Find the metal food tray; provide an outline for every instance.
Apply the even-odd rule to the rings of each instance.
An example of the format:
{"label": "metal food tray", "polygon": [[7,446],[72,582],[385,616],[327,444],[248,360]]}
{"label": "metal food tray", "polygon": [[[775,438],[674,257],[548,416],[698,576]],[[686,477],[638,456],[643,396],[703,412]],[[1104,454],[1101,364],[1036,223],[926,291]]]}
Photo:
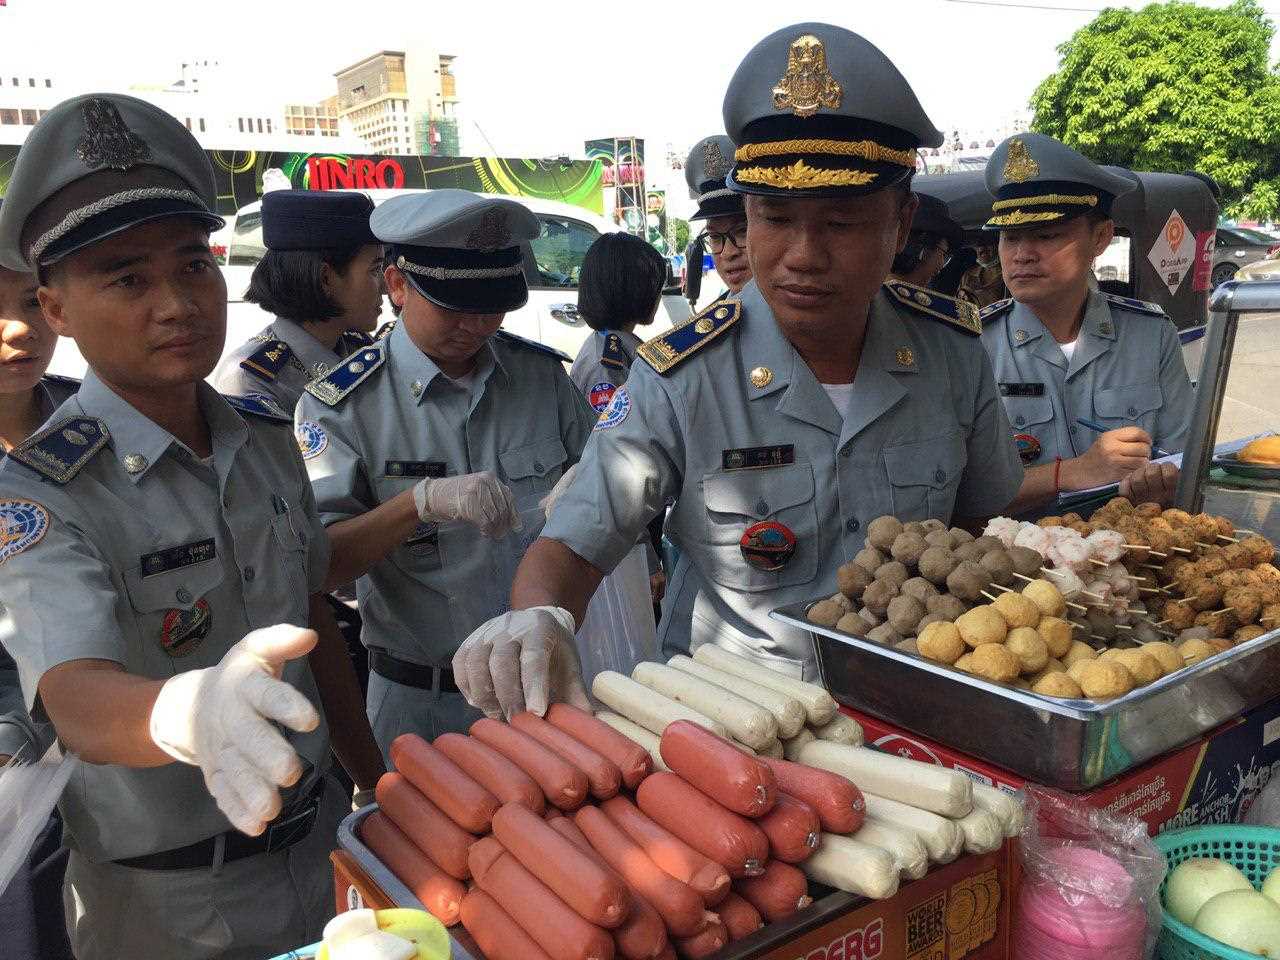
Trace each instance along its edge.
{"label": "metal food tray", "polygon": [[779,607],[771,617],[812,634],[823,684],[839,702],[1040,783],[1072,791],[1085,791],[1187,742],[1280,694],[1280,628],[1107,702],[1056,699],[986,681],[915,655],[810,623],[805,615],[817,600]]}

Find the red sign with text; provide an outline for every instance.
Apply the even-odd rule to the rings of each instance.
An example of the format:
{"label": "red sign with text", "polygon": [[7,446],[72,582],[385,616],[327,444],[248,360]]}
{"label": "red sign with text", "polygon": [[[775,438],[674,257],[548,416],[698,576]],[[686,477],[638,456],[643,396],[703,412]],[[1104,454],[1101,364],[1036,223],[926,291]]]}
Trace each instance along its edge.
{"label": "red sign with text", "polygon": [[1193,291],[1207,291],[1211,289],[1212,264],[1213,252],[1215,248],[1216,231],[1210,230],[1196,233],[1196,256],[1193,269],[1192,284]]}

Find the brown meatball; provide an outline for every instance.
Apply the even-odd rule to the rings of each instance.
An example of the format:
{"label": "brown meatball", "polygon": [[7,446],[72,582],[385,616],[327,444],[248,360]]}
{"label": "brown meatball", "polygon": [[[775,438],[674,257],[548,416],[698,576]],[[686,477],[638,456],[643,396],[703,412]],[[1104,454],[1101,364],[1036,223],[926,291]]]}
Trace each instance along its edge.
{"label": "brown meatball", "polygon": [[864,592],[862,600],[866,608],[882,619],[886,616],[888,605],[893,598],[899,595],[899,585],[889,580],[877,579],[868,586]]}
{"label": "brown meatball", "polygon": [[1229,569],[1242,566],[1248,566],[1247,557],[1236,558],[1245,562],[1231,562],[1223,557],[1207,557],[1199,561],[1197,565],[1202,575],[1212,577]]}
{"label": "brown meatball", "polygon": [[913,596],[922,603],[926,602],[928,598],[939,593],[935,585],[925,578],[918,576],[910,579],[904,583],[900,589],[901,594]]}
{"label": "brown meatball", "polygon": [[1254,564],[1269,563],[1274,559],[1275,550],[1272,544],[1264,538],[1256,535],[1245,538],[1238,545],[1247,552]]}
{"label": "brown meatball", "polygon": [[987,570],[995,584],[1006,586],[1014,581],[1013,572],[1013,563],[1007,552],[1001,548],[987,553],[979,562],[982,567]]}
{"label": "brown meatball", "polygon": [[1225,591],[1223,586],[1207,578],[1201,578],[1191,582],[1186,591],[1186,602],[1197,612],[1216,609],[1222,600]]}
{"label": "brown meatball", "polygon": [[939,547],[931,547],[920,556],[919,569],[921,576],[935,584],[944,584],[948,576],[956,567],[960,561],[952,552]]}
{"label": "brown meatball", "polygon": [[1171,530],[1152,529],[1146,533],[1148,544],[1153,551],[1167,555],[1173,553],[1174,539],[1175,532]]}
{"label": "brown meatball", "polygon": [[1164,612],[1165,618],[1170,622],[1166,625],[1175,632],[1192,627],[1196,621],[1196,611],[1187,603],[1170,602],[1166,607]]}
{"label": "brown meatball", "polygon": [[1196,626],[1202,626],[1211,630],[1214,637],[1218,638],[1230,636],[1241,624],[1232,611],[1208,611],[1197,614],[1194,622]]}
{"label": "brown meatball", "polygon": [[1219,538],[1230,538],[1234,537],[1235,530],[1234,526],[1230,520],[1222,515],[1213,517],[1216,527],[1216,533]]}
{"label": "brown meatball", "polygon": [[936,546],[950,549],[957,544],[949,530],[935,530],[929,532],[925,538],[926,545],[930,547]]}
{"label": "brown meatball", "polygon": [[1034,550],[1020,546],[1012,546],[1006,552],[1013,565],[1014,572],[1034,579],[1039,577],[1040,569],[1045,563],[1044,558]]}
{"label": "brown meatball", "polygon": [[911,522],[904,525],[903,532],[908,532],[916,534],[923,537],[930,531],[922,522]]}
{"label": "brown meatball", "polygon": [[1171,536],[1171,547],[1180,550],[1192,552],[1196,550],[1196,540],[1194,531],[1188,524],[1180,527],[1176,527]]}
{"label": "brown meatball", "polygon": [[1161,517],[1175,527],[1186,525],[1191,519],[1191,515],[1185,511],[1175,508],[1163,510]]}
{"label": "brown meatball", "polygon": [[1241,625],[1255,623],[1261,614],[1263,603],[1257,591],[1249,587],[1237,587],[1226,591],[1223,600],[1225,606],[1230,609]]}
{"label": "brown meatball", "polygon": [[1254,572],[1258,574],[1261,581],[1273,583],[1280,583],[1280,570],[1270,562],[1266,562],[1255,565]]}
{"label": "brown meatball", "polygon": [[926,608],[921,601],[910,595],[900,594],[889,601],[887,608],[887,619],[890,626],[898,633],[904,636],[915,634],[919,622],[926,613]]}
{"label": "brown meatball", "polygon": [[973,542],[981,547],[984,554],[992,550],[999,549],[1003,549],[1003,542],[996,537],[984,535],[975,539]]}
{"label": "brown meatball", "polygon": [[1061,516],[1062,525],[1070,527],[1073,524],[1078,523],[1083,521],[1083,517],[1077,513],[1073,512],[1069,512]]}
{"label": "brown meatball", "polygon": [[951,619],[940,614],[934,613],[927,613],[919,622],[916,627],[917,633],[923,633],[926,627],[933,623],[940,622],[951,622]]}
{"label": "brown meatball", "polygon": [[983,599],[983,593],[990,585],[990,575],[980,564],[972,561],[962,561],[946,579],[949,592],[960,599],[972,602]]}
{"label": "brown meatball", "polygon": [[853,562],[862,567],[869,572],[874,574],[875,570],[887,562],[888,557],[877,549],[873,547],[866,547],[856,555]]}
{"label": "brown meatball", "polygon": [[930,546],[922,536],[904,532],[894,540],[890,552],[894,560],[908,567],[915,567],[924,551]]}
{"label": "brown meatball", "polygon": [[962,544],[971,542],[976,538],[968,531],[958,527],[951,527],[950,532],[954,546],[958,546]]}
{"label": "brown meatball", "polygon": [[1262,579],[1253,569],[1232,569],[1216,575],[1212,581],[1226,589],[1239,587],[1259,585]]}
{"label": "brown meatball", "polygon": [[1215,519],[1207,514],[1201,513],[1193,516],[1187,525],[1195,534],[1197,541],[1204,544],[1211,545],[1216,542],[1217,526]]}
{"label": "brown meatball", "polygon": [[944,522],[937,518],[928,518],[920,522],[920,526],[927,532],[944,531],[948,528]]}
{"label": "brown meatball", "polygon": [[870,630],[866,634],[865,639],[887,646],[894,646],[899,643],[904,639],[899,633],[895,631],[889,623],[884,623]]}
{"label": "brown meatball", "polygon": [[968,611],[968,606],[959,598],[947,593],[928,598],[925,602],[926,608],[930,615],[936,614],[950,621],[954,621]]}
{"label": "brown meatball", "polygon": [[1269,631],[1263,627],[1256,624],[1250,624],[1237,629],[1231,637],[1234,646],[1255,639]]}
{"label": "brown meatball", "polygon": [[879,580],[886,580],[892,582],[899,591],[902,585],[911,577],[911,573],[904,564],[898,561],[890,561],[880,566],[875,572],[875,578]]}
{"label": "brown meatball", "polygon": [[871,626],[866,620],[856,613],[848,613],[841,617],[835,626],[837,630],[858,637],[864,637]]}
{"label": "brown meatball", "polygon": [[1252,553],[1243,543],[1227,545],[1220,556],[1225,568],[1238,569],[1251,568],[1256,561],[1252,561]]}
{"label": "brown meatball", "polygon": [[808,611],[807,618],[810,622],[823,627],[834,627],[845,614],[845,610],[831,600],[823,600],[814,604]]}
{"label": "brown meatball", "polygon": [[893,516],[882,516],[874,520],[868,525],[866,541],[869,545],[883,551],[888,552],[894,541],[903,531],[903,524]]}
{"label": "brown meatball", "polygon": [[849,563],[837,568],[837,582],[840,593],[854,600],[860,599],[873,578],[872,574],[862,566],[856,563]]}
{"label": "brown meatball", "polygon": [[978,561],[987,552],[982,545],[978,544],[976,540],[959,545],[952,551],[958,562],[967,560]]}
{"label": "brown meatball", "polygon": [[1144,502],[1136,506],[1133,511],[1135,516],[1146,519],[1157,517],[1161,515],[1163,509],[1158,503],[1150,502]]}

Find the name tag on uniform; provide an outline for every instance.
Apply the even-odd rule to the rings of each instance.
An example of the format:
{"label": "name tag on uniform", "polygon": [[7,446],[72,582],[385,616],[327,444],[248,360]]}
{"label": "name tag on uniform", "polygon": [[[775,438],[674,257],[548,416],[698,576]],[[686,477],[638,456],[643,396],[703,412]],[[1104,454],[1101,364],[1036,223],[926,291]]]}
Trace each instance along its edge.
{"label": "name tag on uniform", "polygon": [[1006,397],[1040,397],[1045,395],[1045,386],[1044,382],[1026,383],[1011,383],[1001,382],[999,385],[1000,395]]}
{"label": "name tag on uniform", "polygon": [[750,469],[780,466],[794,463],[794,446],[789,444],[764,447],[729,449],[722,451],[722,469],[727,470]]}
{"label": "name tag on uniform", "polygon": [[446,476],[448,463],[439,461],[387,460],[384,465],[384,476],[393,477],[428,478],[441,478]]}
{"label": "name tag on uniform", "polygon": [[216,556],[215,540],[210,538],[204,540],[182,545],[145,555],[140,558],[140,567],[142,578],[167,572],[212,559]]}

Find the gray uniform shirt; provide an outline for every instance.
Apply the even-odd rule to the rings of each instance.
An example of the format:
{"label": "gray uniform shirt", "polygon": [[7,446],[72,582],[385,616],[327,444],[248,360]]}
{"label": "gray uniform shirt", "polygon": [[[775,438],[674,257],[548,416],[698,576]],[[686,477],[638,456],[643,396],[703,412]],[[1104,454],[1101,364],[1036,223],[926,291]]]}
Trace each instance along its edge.
{"label": "gray uniform shirt", "polygon": [[1089,293],[1074,355],[1069,362],[1054,338],[1029,308],[1017,302],[995,305],[984,312],[983,344],[990,357],[997,385],[1026,465],[1039,465],[1083,455],[1097,439],[1098,432],[1076,423],[1082,417],[1112,429],[1135,425],[1149,433],[1156,447],[1170,453],[1182,451],[1191,415],[1193,395],[1175,326],[1158,308],[1137,307],[1138,302],[1112,298],[1095,290]]}
{"label": "gray uniform shirt", "polygon": [[570,377],[597,413],[601,413],[608,405],[614,391],[625,382],[641,341],[632,333],[608,330],[594,332],[583,344],[570,369]]}
{"label": "gray uniform shirt", "polygon": [[[558,504],[542,535],[560,541],[601,570],[610,571],[667,501],[675,500],[665,531],[682,552],[666,591],[660,637],[668,652],[716,642],[795,676],[815,676],[814,654],[807,634],[784,627],[768,618],[772,608],[832,594],[838,568],[861,550],[869,521],[889,513],[904,520],[997,514],[1014,498],[1023,475],[979,340],[896,305],[882,292],[872,303],[863,350],[847,410],[838,412],[812,372],[782,333],[753,281],[739,295],[744,314],[736,325],[662,375],[646,362],[637,362],[595,430],[573,483]],[[738,543],[747,528],[766,519],[782,523],[796,536],[796,551],[783,569],[771,572],[748,565]]]}
{"label": "gray uniform shirt", "polygon": [[512,490],[524,527],[500,540],[488,539],[469,523],[424,524],[356,582],[365,643],[413,663],[446,666],[459,645],[480,623],[509,609],[509,594],[517,565],[543,524],[541,502],[567,467],[576,462],[596,418],[556,357],[500,333],[481,351],[471,390],[452,381],[416,346],[400,322],[388,337],[351,357],[361,367],[359,381],[331,406],[311,393],[329,381],[314,383],[295,409],[296,429],[325,525],[363,514],[430,477],[491,471]]}
{"label": "gray uniform shirt", "polygon": [[[220,392],[236,396],[268,396],[287,412],[293,411],[307,383],[326,374],[351,352],[372,342],[366,334],[344,333],[333,350],[324,346],[303,325],[278,316],[273,322],[248,341],[225,355],[211,381]],[[275,356],[277,343],[284,343],[289,348]]]}
{"label": "gray uniform shirt", "polygon": [[[27,706],[38,718],[37,683],[55,665],[84,658],[113,661],[134,675],[157,679],[216,664],[229,648],[254,629],[280,623],[307,624],[309,595],[321,589],[328,565],[328,545],[298,451],[285,420],[240,414],[205,384],[200,385],[200,403],[213,437],[212,465],[206,465],[174,437],[122,400],[90,372],[76,395],[62,404],[44,428],[0,466],[0,596],[12,619],[10,650],[17,663]],[[181,847],[230,829],[195,767],[177,762],[150,769],[84,764],[60,802],[72,844],[92,861],[117,860]],[[328,765],[328,730],[323,722],[315,732],[286,736],[317,773]],[[282,677],[321,706],[306,659],[287,664]],[[41,458],[46,471],[61,472],[65,482],[52,481],[18,459]]]}

